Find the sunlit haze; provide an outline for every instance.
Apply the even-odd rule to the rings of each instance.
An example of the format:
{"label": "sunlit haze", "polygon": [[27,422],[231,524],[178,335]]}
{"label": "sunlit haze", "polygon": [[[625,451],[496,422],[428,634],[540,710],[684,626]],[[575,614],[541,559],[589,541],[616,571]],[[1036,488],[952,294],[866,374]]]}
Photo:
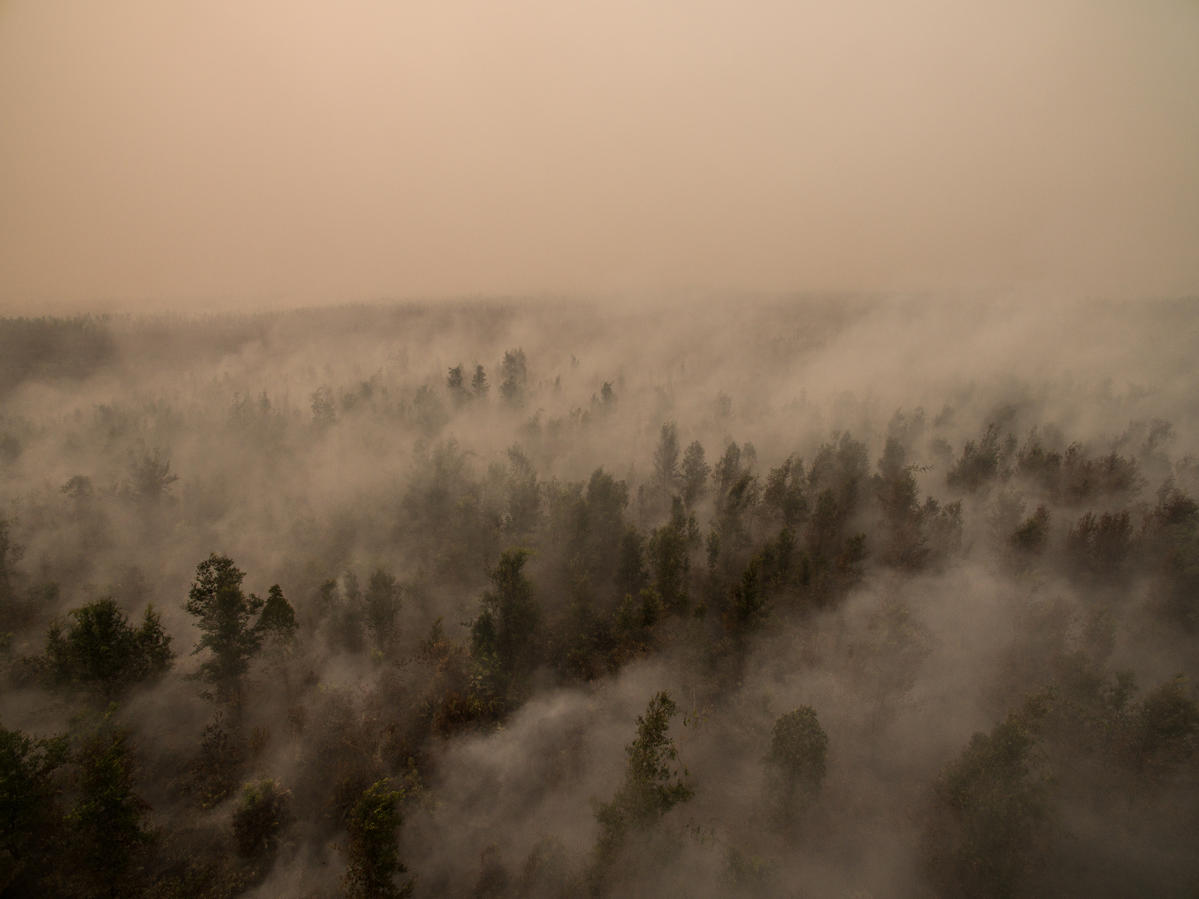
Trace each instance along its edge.
{"label": "sunlit haze", "polygon": [[0,310],[128,308],[162,310],[467,295],[654,293],[718,290],[1017,291],[1049,295],[1154,296],[1195,293],[1199,277],[1199,6],[1193,2],[965,2],[690,2],[413,0],[409,2],[211,2],[4,0],[0,19]]}

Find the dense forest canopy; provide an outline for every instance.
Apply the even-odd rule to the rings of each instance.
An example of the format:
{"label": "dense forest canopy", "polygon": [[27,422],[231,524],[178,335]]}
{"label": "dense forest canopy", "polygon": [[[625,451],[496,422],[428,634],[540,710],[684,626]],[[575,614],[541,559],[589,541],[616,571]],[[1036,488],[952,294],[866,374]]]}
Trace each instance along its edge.
{"label": "dense forest canopy", "polygon": [[1199,707],[1194,683],[1199,649],[1199,334],[1193,302],[1022,304],[808,296],[633,309],[596,302],[503,301],[347,306],[239,316],[0,319],[0,893],[6,896],[856,896],[1191,895],[1199,888]]}

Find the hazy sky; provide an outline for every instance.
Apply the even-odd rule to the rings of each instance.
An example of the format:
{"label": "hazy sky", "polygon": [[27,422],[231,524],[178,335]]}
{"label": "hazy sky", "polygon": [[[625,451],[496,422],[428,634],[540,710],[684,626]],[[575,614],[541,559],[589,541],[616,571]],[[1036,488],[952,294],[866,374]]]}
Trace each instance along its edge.
{"label": "hazy sky", "polygon": [[179,309],[198,304],[318,302],[437,294],[688,289],[1020,289],[1112,294],[1174,294],[1199,292],[1199,3],[1194,0],[1048,0],[978,3],[961,0],[756,0],[339,0],[0,0],[0,312],[95,304]]}

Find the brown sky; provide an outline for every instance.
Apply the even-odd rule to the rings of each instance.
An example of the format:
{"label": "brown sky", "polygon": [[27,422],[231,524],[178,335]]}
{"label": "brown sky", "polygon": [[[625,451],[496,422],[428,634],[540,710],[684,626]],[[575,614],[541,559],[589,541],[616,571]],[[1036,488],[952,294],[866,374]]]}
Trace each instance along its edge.
{"label": "brown sky", "polygon": [[669,289],[1013,289],[1114,295],[1199,292],[1199,4],[1193,0],[991,0],[846,0],[842,2],[670,0],[0,0],[0,311],[124,305],[160,309],[472,293],[650,291]]}

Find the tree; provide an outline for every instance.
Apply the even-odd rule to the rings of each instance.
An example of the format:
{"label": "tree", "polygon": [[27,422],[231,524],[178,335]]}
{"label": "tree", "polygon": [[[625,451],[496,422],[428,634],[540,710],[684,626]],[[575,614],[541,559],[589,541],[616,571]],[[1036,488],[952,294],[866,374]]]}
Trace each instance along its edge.
{"label": "tree", "polygon": [[485,370],[483,365],[477,363],[471,382],[471,390],[475,397],[480,398],[484,398],[487,394],[489,389],[489,385]]}
{"label": "tree", "polygon": [[679,464],[680,452],[676,426],[674,422],[667,422],[661,426],[659,442],[654,455],[654,475],[656,486],[668,495],[673,494],[677,488],[680,476]]}
{"label": "tree", "polygon": [[793,528],[799,525],[808,512],[808,502],[805,492],[803,462],[793,457],[788,457],[782,464],[769,472],[762,498],[766,506],[775,510],[782,520],[783,526]]}
{"label": "tree", "polygon": [[268,596],[254,629],[261,639],[272,640],[282,644],[287,644],[293,641],[298,626],[293,608],[286,599],[280,586],[276,584],[269,587]]}
{"label": "tree", "polygon": [[601,806],[596,813],[601,832],[597,849],[601,862],[608,862],[621,848],[629,831],[648,828],[675,806],[692,798],[694,789],[686,782],[687,770],[678,768],[678,751],[668,732],[670,720],[678,710],[668,692],[661,691],[651,699],[644,715],[637,718],[637,738],[626,747],[627,763],[624,782],[611,801]]}
{"label": "tree", "polygon": [[130,477],[130,489],[133,496],[140,501],[152,504],[160,503],[167,495],[170,486],[179,478],[170,472],[170,460],[161,449],[157,448],[131,460],[129,469]]}
{"label": "tree", "polygon": [[703,496],[712,468],[706,463],[704,447],[697,441],[693,441],[687,448],[684,453],[680,472],[682,495],[685,505],[691,507]]}
{"label": "tree", "polygon": [[196,795],[202,808],[211,809],[232,795],[240,781],[243,764],[246,758],[246,744],[238,732],[231,733],[225,729],[223,716],[219,713],[204,729],[198,755],[191,766],[189,791]]}
{"label": "tree", "polygon": [[15,576],[14,566],[21,558],[23,552],[22,548],[12,540],[9,530],[11,523],[7,520],[0,517],[0,627],[4,626],[13,616],[15,596],[14,582]]}
{"label": "tree", "polygon": [[996,424],[989,424],[979,441],[967,441],[958,460],[947,473],[947,484],[952,488],[965,492],[972,493],[987,485],[1000,475],[1000,465],[1003,449],[1000,444],[1000,433]]}
{"label": "tree", "polygon": [[760,625],[767,615],[767,601],[763,574],[764,558],[762,554],[751,559],[738,583],[731,588],[725,618],[726,627],[736,635],[743,635]]}
{"label": "tree", "polygon": [[52,677],[57,683],[93,687],[106,697],[111,697],[135,683],[161,674],[170,668],[174,654],[170,648],[171,638],[165,633],[158,615],[152,606],[147,607],[141,628],[135,630],[112,599],[102,599],[70,612],[70,623],[64,627],[59,621],[52,624],[47,636],[46,655]]}
{"label": "tree", "polygon": [[1046,842],[1049,819],[1047,777],[1039,771],[1035,734],[1021,717],[1011,716],[987,734],[976,733],[958,759],[947,767],[936,783],[934,814],[925,836],[925,853],[930,877],[944,895],[957,895],[1006,897],[1017,894],[1026,874]]}
{"label": "tree", "polygon": [[1187,681],[1180,676],[1163,684],[1143,698],[1131,719],[1128,746],[1130,760],[1136,769],[1151,775],[1162,775],[1192,758],[1199,749],[1199,706],[1186,695]]}
{"label": "tree", "polygon": [[768,783],[777,800],[779,815],[785,827],[794,819],[796,800],[808,801],[817,795],[825,778],[828,738],[818,719],[815,710],[808,706],[802,706],[778,718],[773,727],[770,750],[766,759],[769,771]]}
{"label": "tree", "polygon": [[248,598],[240,589],[245,574],[234,566],[232,559],[214,554],[197,566],[196,576],[186,604],[186,611],[195,617],[202,635],[193,652],[198,653],[208,651],[212,655],[201,665],[200,676],[215,687],[218,700],[240,701],[240,681],[261,641],[261,632],[251,625],[251,619],[263,608],[264,602],[252,593]]}
{"label": "tree", "polygon": [[493,587],[483,595],[481,614],[473,621],[471,655],[485,668],[496,694],[506,695],[516,682],[531,671],[537,660],[536,650],[540,618],[540,610],[533,596],[532,585],[523,573],[523,568],[530,554],[528,550],[516,549],[503,552],[497,567],[489,574]]}
{"label": "tree", "polygon": [[269,859],[277,850],[279,833],[291,819],[290,807],[291,793],[283,788],[274,780],[265,779],[246,784],[243,788],[238,806],[233,815],[232,823],[235,842],[239,853],[242,857],[252,859]]}
{"label": "tree", "polygon": [[127,734],[106,717],[84,737],[75,753],[80,770],[78,800],[68,816],[72,850],[79,862],[78,874],[83,879],[86,894],[116,896],[130,895],[129,882],[134,874],[138,856],[150,841],[150,833],[144,826],[143,820],[149,807],[134,791],[133,759],[127,744]]}
{"label": "tree", "polygon": [[30,738],[20,732],[0,728],[0,848],[0,893],[7,895],[47,895],[47,891],[39,889],[38,884],[53,867],[52,861],[62,824],[58,801],[60,789],[56,774],[68,759],[68,745],[65,737],[42,739]]}
{"label": "tree", "polygon": [[648,583],[649,577],[645,561],[645,541],[642,534],[632,525],[626,527],[622,533],[616,570],[616,584],[619,595],[637,595]]}
{"label": "tree", "polygon": [[1070,565],[1079,575],[1109,582],[1118,582],[1133,548],[1133,528],[1128,511],[1116,513],[1103,513],[1100,517],[1090,512],[1083,515],[1068,533],[1065,545],[1065,556]]}
{"label": "tree", "polygon": [[521,405],[524,400],[524,396],[527,383],[527,364],[525,354],[522,349],[518,349],[506,351],[501,366],[502,379],[500,387],[500,391],[505,400],[514,405]]}
{"label": "tree", "polygon": [[1048,536],[1050,518],[1049,513],[1044,505],[1039,505],[1032,516],[1022,522],[1008,537],[1008,544],[1012,550],[1023,556],[1033,556],[1038,555],[1044,550]]}
{"label": "tree", "polygon": [[400,607],[401,589],[395,577],[380,568],[373,572],[369,580],[365,596],[367,626],[374,638],[376,646],[381,650],[390,646],[394,636],[395,622]]}
{"label": "tree", "polygon": [[332,392],[327,386],[321,386],[310,395],[310,405],[312,413],[312,422],[319,428],[326,428],[334,424],[336,420],[336,411]]}
{"label": "tree", "polygon": [[654,578],[654,586],[668,609],[681,612],[686,610],[688,603],[688,581],[690,566],[690,547],[695,526],[694,518],[686,515],[681,499],[674,497],[670,521],[654,531],[649,540],[648,554]]}
{"label": "tree", "polygon": [[408,881],[398,886],[395,879],[406,872],[405,866],[400,862],[397,844],[397,832],[402,823],[402,815],[398,805],[404,793],[393,789],[390,780],[384,779],[373,783],[357,800],[347,816],[349,839],[347,846],[348,866],[344,879],[346,895],[352,899],[398,899],[412,894],[413,883]]}
{"label": "tree", "polygon": [[507,513],[506,527],[514,535],[525,535],[535,529],[541,516],[541,491],[534,466],[522,449],[515,445],[508,449],[509,469],[507,476]]}

